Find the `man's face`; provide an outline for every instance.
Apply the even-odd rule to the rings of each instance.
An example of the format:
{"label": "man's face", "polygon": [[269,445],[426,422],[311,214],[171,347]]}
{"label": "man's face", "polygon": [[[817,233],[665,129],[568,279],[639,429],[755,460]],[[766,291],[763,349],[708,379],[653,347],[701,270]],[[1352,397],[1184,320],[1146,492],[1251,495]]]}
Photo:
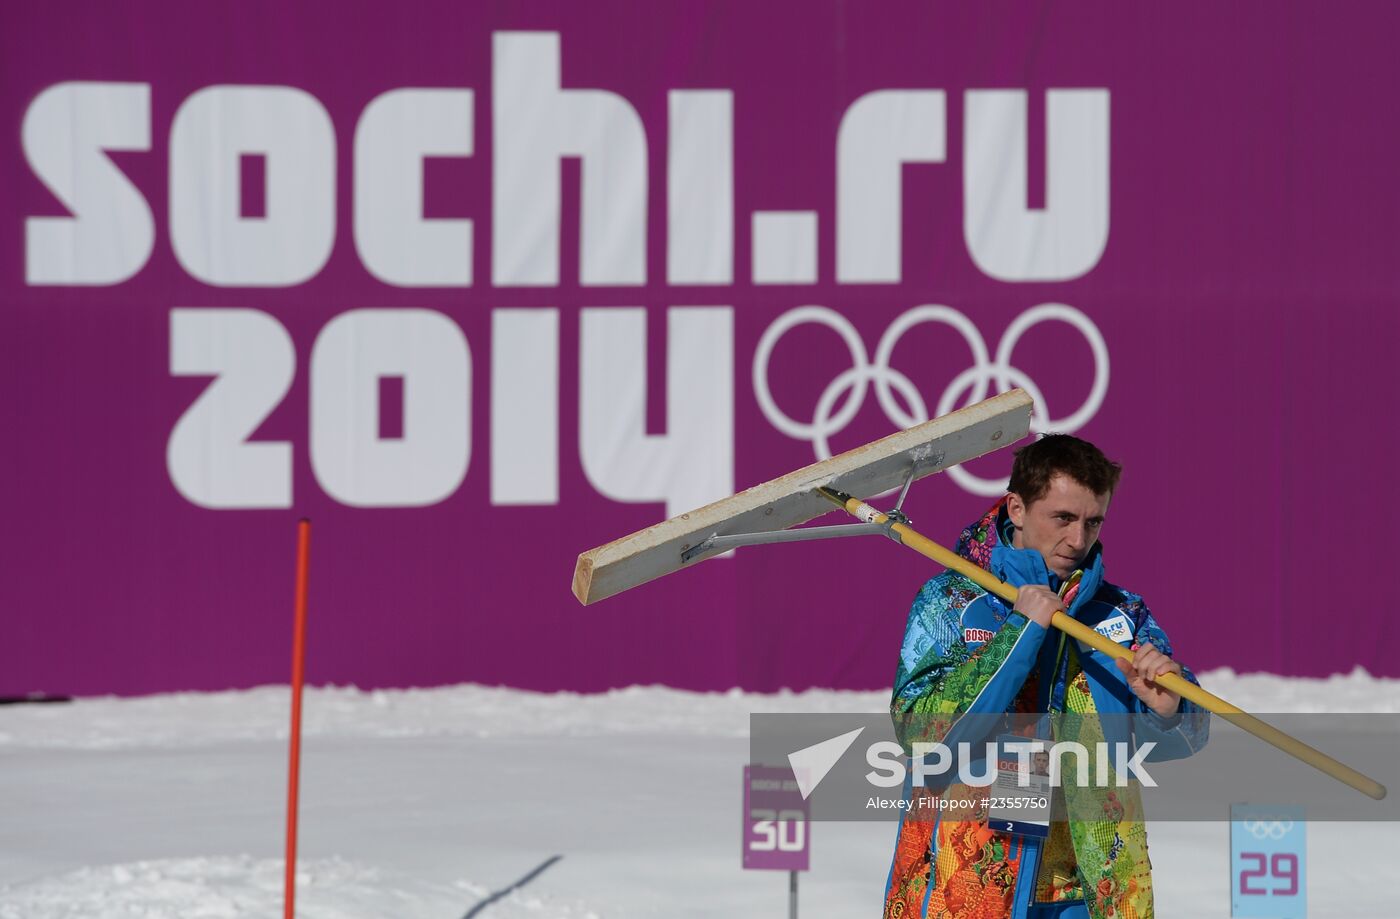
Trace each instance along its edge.
{"label": "man's face", "polygon": [[1007,511],[1016,530],[1013,540],[1013,547],[1039,550],[1050,570],[1064,579],[1080,566],[1098,540],[1111,494],[1097,495],[1068,476],[1056,473],[1052,478],[1046,494],[1028,507],[1015,492],[1008,498]]}

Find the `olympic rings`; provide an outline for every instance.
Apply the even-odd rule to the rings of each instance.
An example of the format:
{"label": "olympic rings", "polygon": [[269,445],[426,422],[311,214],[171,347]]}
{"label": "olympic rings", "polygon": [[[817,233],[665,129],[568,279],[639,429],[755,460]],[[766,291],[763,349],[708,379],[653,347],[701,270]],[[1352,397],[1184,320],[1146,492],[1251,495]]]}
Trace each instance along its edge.
{"label": "olympic rings", "polygon": [[[1018,386],[1027,390],[1035,403],[1030,427],[1034,432],[1057,431],[1071,433],[1084,427],[1101,408],[1109,383],[1109,354],[1103,335],[1087,315],[1065,304],[1048,303],[1027,310],[1010,324],[1000,340],[993,360],[978,327],[960,311],[943,305],[921,305],[898,316],[881,336],[871,362],[861,335],[841,313],[826,307],[811,305],[795,308],[779,316],[764,332],[757,345],[752,370],[753,389],[762,413],[777,430],[795,439],[810,441],[818,461],[831,457],[830,437],[845,428],[861,409],[870,383],[874,385],[876,399],[887,418],[901,430],[929,420],[927,404],[912,380],[889,364],[894,350],[905,331],[928,322],[944,323],[962,335],[971,353],[972,365],[953,379],[937,401],[936,416],[951,412],[967,392],[967,405],[985,399],[992,383],[999,394]],[[1011,364],[1011,355],[1024,333],[1045,320],[1065,321],[1079,331],[1088,343],[1094,358],[1094,376],[1088,396],[1074,412],[1060,420],[1051,420],[1042,391],[1026,374]],[[792,328],[809,322],[828,327],[841,338],[851,356],[852,366],[838,374],[820,394],[811,422],[799,422],[782,411],[773,399],[768,380],[769,361],[779,340]],[[1005,490],[1007,479],[985,480],[954,466],[946,472],[971,494],[997,496]],[[895,396],[896,391],[909,408],[907,412]]]}
{"label": "olympic rings", "polygon": [[1261,840],[1265,838],[1280,839],[1293,828],[1293,821],[1243,821],[1244,828],[1256,838]]}

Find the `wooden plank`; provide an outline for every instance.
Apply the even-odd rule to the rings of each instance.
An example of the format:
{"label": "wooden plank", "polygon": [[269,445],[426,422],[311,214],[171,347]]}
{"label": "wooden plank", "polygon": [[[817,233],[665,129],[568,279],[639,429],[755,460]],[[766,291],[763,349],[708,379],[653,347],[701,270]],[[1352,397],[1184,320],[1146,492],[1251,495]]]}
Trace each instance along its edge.
{"label": "wooden plank", "polygon": [[587,605],[724,552],[720,549],[698,555],[683,564],[680,553],[712,536],[783,530],[834,510],[832,504],[814,491],[823,485],[857,497],[871,497],[902,485],[912,466],[918,479],[1017,442],[1028,434],[1033,400],[1022,389],[1015,389],[774,479],[580,554],[573,577],[573,594]]}

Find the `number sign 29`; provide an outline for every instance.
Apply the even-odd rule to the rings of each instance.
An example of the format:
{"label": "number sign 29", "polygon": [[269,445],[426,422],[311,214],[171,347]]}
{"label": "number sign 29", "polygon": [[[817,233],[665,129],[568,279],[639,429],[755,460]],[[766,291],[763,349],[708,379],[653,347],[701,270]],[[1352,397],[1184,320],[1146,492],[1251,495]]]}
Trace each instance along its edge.
{"label": "number sign 29", "polygon": [[1306,915],[1305,829],[1302,808],[1289,806],[1234,805],[1231,809],[1231,915],[1235,917],[1270,917],[1274,919],[1303,919]]}

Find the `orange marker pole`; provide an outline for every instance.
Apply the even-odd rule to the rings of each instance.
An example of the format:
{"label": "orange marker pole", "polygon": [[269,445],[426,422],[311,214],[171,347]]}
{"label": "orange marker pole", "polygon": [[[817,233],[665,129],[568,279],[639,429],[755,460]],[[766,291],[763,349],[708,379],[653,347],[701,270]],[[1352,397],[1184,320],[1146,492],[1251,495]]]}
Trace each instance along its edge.
{"label": "orange marker pole", "polygon": [[295,889],[301,717],[301,702],[304,675],[305,638],[309,572],[310,520],[304,518],[298,522],[294,633],[291,688],[292,692],[287,818],[286,865],[284,908],[284,919],[293,919],[295,911]]}

